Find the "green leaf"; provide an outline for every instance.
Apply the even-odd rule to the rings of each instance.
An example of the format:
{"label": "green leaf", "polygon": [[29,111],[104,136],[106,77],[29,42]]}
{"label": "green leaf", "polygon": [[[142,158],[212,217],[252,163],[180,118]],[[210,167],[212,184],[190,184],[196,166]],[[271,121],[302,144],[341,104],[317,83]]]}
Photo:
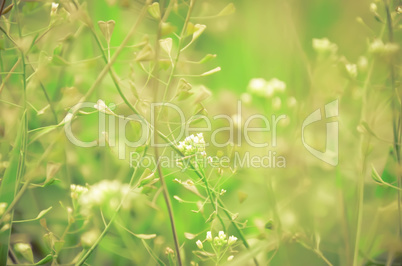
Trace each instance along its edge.
{"label": "green leaf", "polygon": [[383,184],[384,182],[381,177],[376,170],[372,164],[372,172],[371,176],[374,181],[380,184]]}
{"label": "green leaf", "polygon": [[372,174],[371,176],[373,180],[377,183],[381,185],[384,185],[394,189],[401,190],[402,190],[401,188],[395,186],[384,181],[381,176],[380,176],[372,164]]}
{"label": "green leaf", "polygon": [[236,9],[233,3],[229,3],[224,9],[222,9],[218,15],[219,16],[225,16],[230,15],[234,13],[235,13]]}
{"label": "green leaf", "polygon": [[48,208],[44,210],[43,210],[38,214],[36,218],[30,219],[25,220],[13,221],[13,223],[18,223],[29,222],[38,220],[44,217],[52,208],[52,206]]}
{"label": "green leaf", "polygon": [[175,195],[172,197],[178,201],[178,202],[182,203],[185,201],[176,195]]}
{"label": "green leaf", "polygon": [[154,172],[153,172],[148,168],[146,168],[143,172],[139,180],[139,187],[141,187],[152,184],[151,185],[155,183],[154,181],[155,177],[154,176]]}
{"label": "green leaf", "polygon": [[202,64],[208,62],[213,59],[216,58],[217,55],[215,54],[208,54],[197,63]]}
{"label": "green leaf", "polygon": [[197,238],[197,235],[186,232],[184,234],[185,238],[191,240],[195,238],[196,236]]}
{"label": "green leaf", "polygon": [[29,144],[33,143],[34,142],[41,137],[46,134],[51,132],[61,126],[63,124],[58,124],[60,125],[53,125],[45,127],[38,128],[33,130],[29,132]]}
{"label": "green leaf", "polygon": [[157,235],[155,234],[132,234],[135,236],[140,239],[144,239],[146,240],[155,238]]}
{"label": "green leaf", "polygon": [[220,71],[221,71],[221,67],[217,67],[213,69],[202,74],[201,75],[202,77],[211,75]]}

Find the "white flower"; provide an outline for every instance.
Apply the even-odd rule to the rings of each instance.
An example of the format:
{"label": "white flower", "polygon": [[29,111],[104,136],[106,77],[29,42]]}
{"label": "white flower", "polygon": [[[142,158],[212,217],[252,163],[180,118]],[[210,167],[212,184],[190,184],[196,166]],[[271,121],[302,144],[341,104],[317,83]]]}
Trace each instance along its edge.
{"label": "white flower", "polygon": [[220,239],[226,239],[226,235],[225,235],[224,231],[219,231],[218,235]]}
{"label": "white flower", "polygon": [[212,235],[211,231],[207,231],[206,238],[207,241],[211,242],[212,240]]}
{"label": "white flower", "polygon": [[125,195],[130,196],[123,203],[122,208],[127,209],[130,205],[133,198],[139,194],[139,190],[134,193],[128,184],[123,184],[117,180],[103,180],[91,186],[86,193],[81,194],[78,198],[78,202],[81,207],[80,212],[84,215],[88,215],[91,210],[96,207],[102,207],[102,210],[106,209],[113,212],[120,203],[122,199]]}
{"label": "white flower", "polygon": [[167,247],[165,250],[165,254],[167,255],[172,254],[174,254],[174,252],[171,248]]}
{"label": "white flower", "polygon": [[203,244],[199,239],[198,241],[197,239],[196,244],[199,249],[203,249]]}
{"label": "white flower", "polygon": [[227,191],[225,189],[221,189],[220,195],[222,195],[226,193]]}
{"label": "white flower", "polygon": [[52,2],[51,7],[51,16],[55,15],[57,11],[59,4],[60,3],[56,3]]}
{"label": "white flower", "polygon": [[72,184],[70,185],[71,197],[73,199],[78,199],[79,196],[80,198],[80,196],[88,191],[88,188],[78,185]]}
{"label": "white flower", "polygon": [[388,43],[384,44],[381,39],[376,39],[370,44],[369,48],[369,52],[373,53],[374,54],[385,54],[387,55],[396,53],[399,49],[399,45],[395,43]]}
{"label": "white flower", "polygon": [[232,235],[232,236],[229,237],[228,241],[228,245],[232,245],[233,244],[237,241],[237,237],[236,237]]}
{"label": "white flower", "polygon": [[283,92],[286,88],[286,84],[282,81],[276,78],[272,78],[271,80],[267,81],[261,78],[257,78],[250,81],[247,89],[249,92],[261,97],[268,97],[272,96],[275,92]]}
{"label": "white flower", "polygon": [[377,5],[375,3],[371,3],[370,6],[370,11],[374,13],[378,12],[377,11]]}
{"label": "white flower", "polygon": [[253,78],[255,79],[251,79],[249,83],[248,88],[249,91],[258,95],[261,94],[263,94],[266,86],[266,80],[262,78]]}
{"label": "white flower", "polygon": [[356,78],[357,76],[357,66],[354,64],[346,64],[345,67],[348,73],[351,78]]}
{"label": "white flower", "polygon": [[234,257],[233,255],[232,255],[228,257],[227,260],[228,261],[232,261]]}
{"label": "white flower", "polygon": [[336,44],[331,43],[327,38],[317,39],[314,38],[312,42],[314,50],[316,50],[317,53],[329,53],[334,54],[336,53],[338,48]]}
{"label": "white flower", "polygon": [[101,112],[109,114],[113,114],[112,110],[107,106],[103,100],[99,99],[95,105],[94,104],[94,108]]}
{"label": "white flower", "polygon": [[191,156],[199,154],[205,157],[206,156],[205,147],[205,142],[202,133],[198,133],[195,137],[195,135],[191,135],[185,138],[184,141],[180,142],[178,146],[176,147],[186,156]]}
{"label": "white flower", "polygon": [[380,39],[376,39],[370,44],[369,51],[372,53],[378,53],[383,51],[384,49],[384,44]]}
{"label": "white flower", "polygon": [[268,85],[273,87],[274,91],[276,91],[283,92],[286,88],[286,84],[282,81],[276,78],[272,78],[269,82],[268,80]]}

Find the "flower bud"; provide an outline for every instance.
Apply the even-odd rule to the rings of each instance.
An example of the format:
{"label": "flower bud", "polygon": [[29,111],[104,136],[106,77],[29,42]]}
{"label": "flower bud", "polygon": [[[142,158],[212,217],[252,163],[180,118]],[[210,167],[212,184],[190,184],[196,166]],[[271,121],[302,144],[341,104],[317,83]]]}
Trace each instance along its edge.
{"label": "flower bud", "polygon": [[206,236],[206,240],[210,242],[212,241],[212,235],[211,231],[208,231]]}
{"label": "flower bud", "polygon": [[203,244],[199,239],[198,241],[197,239],[196,244],[199,249],[203,249]]}

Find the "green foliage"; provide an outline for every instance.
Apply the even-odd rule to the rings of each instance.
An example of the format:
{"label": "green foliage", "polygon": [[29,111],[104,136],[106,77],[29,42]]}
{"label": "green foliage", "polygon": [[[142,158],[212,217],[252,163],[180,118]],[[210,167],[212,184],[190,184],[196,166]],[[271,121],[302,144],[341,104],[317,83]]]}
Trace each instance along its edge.
{"label": "green foliage", "polygon": [[[183,0],[153,1],[104,0],[14,1],[1,7],[0,26],[0,215],[0,265],[26,264],[37,265],[390,265],[400,260],[402,242],[401,111],[401,7],[392,1],[357,2],[327,1],[241,1]],[[305,143],[321,152],[339,147],[339,164],[332,166],[309,153]],[[339,141],[327,140],[333,122],[338,125]],[[304,129],[302,125],[316,109],[321,118]],[[325,105],[336,100],[339,105],[338,115]],[[233,163],[240,158],[248,158],[238,164]],[[269,166],[255,165],[259,161]]]}

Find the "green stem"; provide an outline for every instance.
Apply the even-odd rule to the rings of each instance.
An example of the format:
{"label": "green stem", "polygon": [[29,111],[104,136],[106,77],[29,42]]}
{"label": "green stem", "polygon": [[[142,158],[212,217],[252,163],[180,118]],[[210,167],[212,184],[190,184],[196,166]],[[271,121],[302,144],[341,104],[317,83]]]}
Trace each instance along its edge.
{"label": "green stem", "polygon": [[[392,58],[389,65],[390,72],[391,90],[392,94],[395,94],[395,97],[392,97],[392,103],[393,125],[394,144],[395,154],[399,167],[401,165],[400,150],[401,132],[402,106],[400,96],[395,85],[395,73],[394,66]],[[387,19],[388,37],[390,43],[394,42],[393,31],[393,25],[392,18],[388,1],[383,0],[385,7]],[[401,192],[402,191],[398,190],[398,232],[400,240],[402,240],[402,220],[401,213],[402,215],[401,206]],[[397,180],[398,184],[398,188],[402,188],[402,178],[398,173]],[[400,109],[398,114],[397,109],[398,102],[399,100]]]}
{"label": "green stem", "polygon": [[221,216],[220,217],[219,212],[218,214],[219,209],[217,206],[216,199],[212,193],[208,183],[208,180],[204,172],[205,171],[200,171],[202,176],[201,179],[204,183],[208,196],[210,199],[217,216],[222,226],[223,231],[226,231],[226,227]]}
{"label": "green stem", "polygon": [[[168,79],[162,100],[164,102],[166,99],[167,93],[168,91],[174,76],[180,56],[181,52],[182,42],[184,38],[184,35],[187,29],[191,14],[194,6],[195,0],[190,0],[189,8],[187,14],[181,33],[179,37],[178,49],[175,60],[173,63],[172,70]],[[159,118],[160,112],[159,110],[158,114],[158,118]]]}
{"label": "green stem", "polygon": [[[171,228],[172,233],[177,257],[178,265],[181,266],[182,262],[180,251],[180,247],[174,218],[173,210],[168,189],[164,177],[163,172],[160,165],[160,159],[158,145],[156,144],[154,148],[156,163],[157,170],[161,184],[164,200],[167,207]],[[157,36],[155,44],[155,55],[154,62],[155,66],[153,71],[154,75],[153,84],[154,82],[154,100],[156,103],[159,89],[159,55],[160,51],[159,40],[161,36],[161,32],[163,20],[160,20],[158,27]],[[157,131],[158,119],[156,118],[154,126],[154,131]],[[164,1],[159,2],[162,9],[164,6]],[[155,143],[159,143],[156,140]]]}

